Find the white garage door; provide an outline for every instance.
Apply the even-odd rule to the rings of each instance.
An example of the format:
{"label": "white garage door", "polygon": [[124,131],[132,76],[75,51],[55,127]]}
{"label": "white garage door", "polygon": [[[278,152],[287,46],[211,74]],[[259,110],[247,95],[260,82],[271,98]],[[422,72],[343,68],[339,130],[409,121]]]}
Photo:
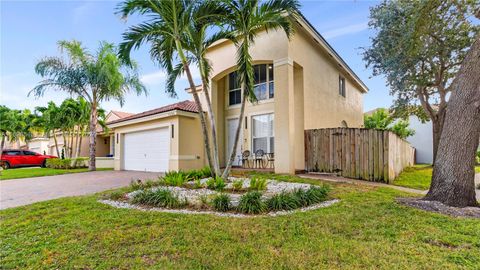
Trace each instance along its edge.
{"label": "white garage door", "polygon": [[170,146],[169,129],[167,128],[156,129],[129,133],[126,133],[124,137],[124,145],[123,162],[125,170],[148,171],[157,172],[163,172],[168,171],[170,151]]}

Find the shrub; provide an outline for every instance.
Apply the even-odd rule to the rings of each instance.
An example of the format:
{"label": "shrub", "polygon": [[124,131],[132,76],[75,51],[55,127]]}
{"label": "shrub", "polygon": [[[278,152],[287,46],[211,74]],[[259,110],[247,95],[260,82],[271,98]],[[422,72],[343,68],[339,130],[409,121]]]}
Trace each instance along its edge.
{"label": "shrub", "polygon": [[200,205],[198,205],[202,208],[203,208],[209,205],[209,199],[207,195],[200,195],[199,197]]}
{"label": "shrub", "polygon": [[56,169],[67,169],[82,168],[86,167],[86,160],[88,160],[88,158],[82,158],[66,159],[52,158],[46,160],[46,167]]}
{"label": "shrub", "polygon": [[162,180],[160,179],[156,181],[149,179],[144,182],[141,181],[143,180],[138,179],[133,181],[131,181],[130,184],[129,188],[134,191],[135,190],[151,188],[157,186],[163,185],[164,184]]}
{"label": "shrub", "polygon": [[124,198],[125,193],[121,191],[115,191],[110,194],[109,193],[109,198],[112,200],[119,200],[123,198]]}
{"label": "shrub", "polygon": [[243,180],[238,179],[240,180],[235,180],[232,185],[233,190],[237,191],[242,189],[243,187]]}
{"label": "shrub", "polygon": [[212,200],[212,204],[213,208],[217,211],[225,212],[229,210],[230,208],[230,197],[226,194],[217,194]]}
{"label": "shrub", "polygon": [[256,191],[266,190],[267,186],[267,179],[255,177],[252,177],[250,181],[250,185],[249,189],[252,190],[258,190]]}
{"label": "shrub", "polygon": [[266,201],[269,210],[273,211],[286,210],[291,210],[297,208],[301,206],[299,201],[295,194],[291,192],[281,192],[280,194],[276,194]]}
{"label": "shrub", "polygon": [[169,171],[171,172],[167,172],[163,178],[163,180],[165,183],[165,185],[172,186],[178,186],[178,187],[183,185],[187,182],[189,181],[188,175],[181,171]]}
{"label": "shrub", "polygon": [[205,167],[199,170],[191,170],[185,173],[184,173],[188,179],[188,181],[196,180],[205,178],[213,176],[210,168],[209,167]]}
{"label": "shrub", "polygon": [[156,190],[143,190],[134,195],[132,202],[136,204],[141,204],[159,207],[176,208],[183,206],[187,202],[181,202],[177,195],[175,195],[172,191],[165,189],[158,189]]}
{"label": "shrub", "polygon": [[215,177],[209,178],[206,183],[208,189],[218,190],[222,190],[224,189],[226,185],[224,180],[222,180],[224,179],[218,176],[217,176]]}
{"label": "shrub", "polygon": [[193,188],[196,189],[202,188],[202,185],[200,179],[196,179],[194,182],[194,184]]}
{"label": "shrub", "polygon": [[240,212],[248,214],[256,214],[260,213],[265,212],[267,208],[265,202],[263,202],[261,198],[262,194],[260,192],[256,191],[252,191],[245,194],[240,197],[239,205],[237,206],[237,210]]}
{"label": "shrub", "polygon": [[307,206],[324,201],[325,200],[327,196],[329,191],[329,186],[315,187],[311,186],[308,190],[301,189],[297,189],[293,191],[293,194],[296,198],[297,199],[300,206],[303,207]]}

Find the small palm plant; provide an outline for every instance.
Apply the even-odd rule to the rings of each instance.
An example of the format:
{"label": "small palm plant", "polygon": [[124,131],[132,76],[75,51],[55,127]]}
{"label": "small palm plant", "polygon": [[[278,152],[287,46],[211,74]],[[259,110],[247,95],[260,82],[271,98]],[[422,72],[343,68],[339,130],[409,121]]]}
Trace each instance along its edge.
{"label": "small palm plant", "polygon": [[35,72],[44,78],[38,85],[31,90],[29,94],[33,93],[37,97],[43,96],[48,89],[53,89],[65,92],[74,96],[82,97],[89,103],[90,111],[89,132],[90,130],[89,165],[89,170],[95,170],[96,137],[97,135],[96,129],[98,122],[98,109],[101,102],[111,100],[117,100],[122,106],[124,102],[124,97],[127,92],[133,90],[136,94],[146,93],[146,89],[140,81],[134,64],[127,66],[117,57],[117,51],[113,44],[101,41],[98,51],[93,55],[85,49],[79,41],[59,41],[58,44],[62,52],[66,52],[67,59],[60,57],[47,57],[39,61],[36,65]]}

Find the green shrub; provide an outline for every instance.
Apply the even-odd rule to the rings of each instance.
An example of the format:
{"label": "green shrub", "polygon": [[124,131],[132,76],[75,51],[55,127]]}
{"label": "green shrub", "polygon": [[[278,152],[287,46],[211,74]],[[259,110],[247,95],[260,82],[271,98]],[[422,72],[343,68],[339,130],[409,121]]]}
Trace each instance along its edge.
{"label": "green shrub", "polygon": [[163,178],[163,180],[165,183],[165,185],[172,186],[183,186],[186,182],[190,181],[190,180],[189,176],[185,173],[181,171],[169,171],[171,172],[167,172]]}
{"label": "green shrub", "polygon": [[182,206],[186,204],[186,202],[181,202],[177,195],[175,195],[172,191],[165,189],[158,189],[156,190],[143,190],[134,195],[132,202],[136,204],[141,204],[153,206],[158,207],[177,208]]}
{"label": "green shrub", "polygon": [[185,173],[190,180],[190,181],[193,180],[201,179],[209,177],[213,176],[212,175],[211,169],[209,167],[205,167],[199,170],[191,170]]}
{"label": "green shrub", "polygon": [[87,163],[85,162],[89,159],[87,158],[80,158],[68,159],[50,158],[52,159],[47,159],[45,164],[47,168],[60,169],[66,169],[83,168],[87,167]]}
{"label": "green shrub", "polygon": [[238,179],[240,180],[235,180],[232,184],[232,186],[233,190],[238,191],[242,189],[243,187],[243,180],[242,180]]}
{"label": "green shrub", "polygon": [[131,181],[129,186],[130,190],[134,190],[133,191],[141,189],[146,189],[162,185],[164,185],[164,182],[160,179],[156,181],[149,179],[143,182],[139,179],[135,180],[133,180]]}
{"label": "green shrub", "polygon": [[261,199],[262,193],[261,193],[257,191],[250,191],[240,197],[239,205],[237,206],[237,210],[240,212],[248,214],[256,214],[265,212],[267,210],[266,203]]}
{"label": "green shrub", "polygon": [[230,208],[230,197],[226,194],[217,194],[212,200],[212,204],[213,208],[217,211],[224,212],[228,211]]}
{"label": "green shrub", "polygon": [[202,188],[202,185],[200,179],[196,179],[195,181],[194,179],[194,184],[193,188],[196,189]]}
{"label": "green shrub", "polygon": [[297,189],[293,191],[293,195],[295,196],[298,201],[298,202],[301,207],[305,207],[313,204],[321,202],[325,200],[327,196],[329,191],[329,187],[327,186],[315,187],[311,186],[308,190],[301,189]]}
{"label": "green shrub", "polygon": [[217,190],[222,190],[224,189],[226,185],[224,179],[218,176],[215,177],[209,178],[206,183],[208,189]]}
{"label": "green shrub", "polygon": [[266,190],[267,186],[267,179],[255,177],[252,177],[250,181],[250,185],[249,189],[252,190],[258,190],[256,191]]}
{"label": "green shrub", "polygon": [[109,199],[114,200],[119,200],[123,198],[124,198],[125,194],[125,192],[119,191],[115,191],[109,194]]}
{"label": "green shrub", "polygon": [[276,194],[266,201],[269,210],[271,211],[290,210],[298,208],[301,206],[299,201],[295,194],[291,192],[281,192],[280,194]]}
{"label": "green shrub", "polygon": [[205,208],[205,207],[209,206],[209,197],[206,195],[201,195],[199,196],[200,206],[201,208]]}

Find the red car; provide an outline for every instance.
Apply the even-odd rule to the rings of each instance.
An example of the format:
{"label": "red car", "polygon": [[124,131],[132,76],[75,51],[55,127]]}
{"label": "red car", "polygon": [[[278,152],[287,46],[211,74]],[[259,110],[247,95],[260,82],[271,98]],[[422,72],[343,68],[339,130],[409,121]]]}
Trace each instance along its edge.
{"label": "red car", "polygon": [[39,166],[45,167],[46,159],[52,158],[56,158],[56,156],[46,155],[42,155],[33,151],[25,150],[7,149],[2,151],[0,163],[5,169],[16,167]]}

